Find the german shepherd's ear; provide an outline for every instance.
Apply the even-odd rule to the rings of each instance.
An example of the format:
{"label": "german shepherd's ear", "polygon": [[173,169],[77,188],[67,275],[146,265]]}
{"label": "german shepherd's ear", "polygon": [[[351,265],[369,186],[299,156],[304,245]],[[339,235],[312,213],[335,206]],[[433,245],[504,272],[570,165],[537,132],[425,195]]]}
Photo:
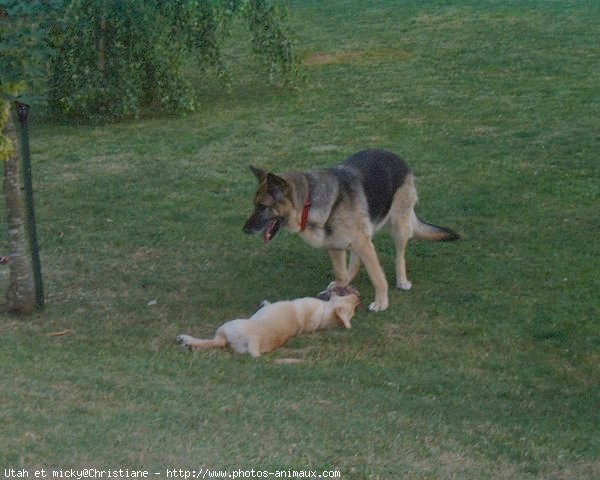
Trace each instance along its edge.
{"label": "german shepherd's ear", "polygon": [[290,186],[288,182],[284,179],[276,175],[271,173],[266,173],[267,183],[267,191],[274,199],[278,200],[282,197],[286,197],[290,190]]}
{"label": "german shepherd's ear", "polygon": [[249,167],[253,174],[255,175],[259,182],[261,182],[265,179],[267,175],[266,171],[250,165]]}

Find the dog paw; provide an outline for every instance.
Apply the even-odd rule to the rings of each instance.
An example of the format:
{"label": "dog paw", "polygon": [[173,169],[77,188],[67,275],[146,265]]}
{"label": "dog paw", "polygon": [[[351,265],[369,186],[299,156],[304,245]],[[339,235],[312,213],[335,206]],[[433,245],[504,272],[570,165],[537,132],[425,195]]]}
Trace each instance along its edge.
{"label": "dog paw", "polygon": [[326,289],[318,293],[316,297],[320,299],[325,301],[329,300],[332,290],[336,287],[336,283],[337,282],[333,281],[328,284],[328,285]]}
{"label": "dog paw", "polygon": [[398,281],[397,284],[397,288],[401,290],[407,291],[411,289],[412,288],[412,284],[411,282],[407,280],[408,281]]}
{"label": "dog paw", "polygon": [[256,313],[263,308],[267,306],[272,305],[270,304],[272,303],[267,300],[263,300],[258,306],[253,313],[254,314]]}
{"label": "dog paw", "polygon": [[368,310],[371,312],[378,312],[386,310],[388,307],[388,303],[387,299],[384,301],[377,301],[377,300],[369,305]]}
{"label": "dog paw", "polygon": [[188,349],[192,349],[188,343],[191,338],[193,338],[188,335],[178,335],[176,338],[177,343],[184,348]]}
{"label": "dog paw", "polygon": [[177,337],[175,337],[175,339],[181,348],[191,351],[192,349],[191,345],[188,343],[192,337],[188,335],[177,335]]}

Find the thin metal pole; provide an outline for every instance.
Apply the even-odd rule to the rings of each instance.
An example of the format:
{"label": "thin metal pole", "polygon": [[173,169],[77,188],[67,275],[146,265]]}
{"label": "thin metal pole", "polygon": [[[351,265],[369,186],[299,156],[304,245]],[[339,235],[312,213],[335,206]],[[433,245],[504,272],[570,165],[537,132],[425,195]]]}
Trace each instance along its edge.
{"label": "thin metal pole", "polygon": [[34,206],[32,172],[28,130],[28,121],[29,105],[16,101],[15,106],[20,126],[21,154],[22,158],[27,222],[31,253],[36,299],[36,304],[39,308],[44,306],[44,296],[41,266],[37,236]]}

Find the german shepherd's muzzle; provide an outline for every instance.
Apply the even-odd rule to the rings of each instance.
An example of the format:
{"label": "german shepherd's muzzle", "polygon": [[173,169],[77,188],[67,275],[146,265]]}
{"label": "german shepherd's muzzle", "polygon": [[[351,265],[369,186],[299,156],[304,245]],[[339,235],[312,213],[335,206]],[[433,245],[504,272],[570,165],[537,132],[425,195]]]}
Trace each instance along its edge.
{"label": "german shepherd's muzzle", "polygon": [[253,213],[248,219],[243,227],[243,231],[248,234],[255,234],[263,231],[263,237],[265,242],[268,242],[273,239],[281,227],[285,219],[271,211],[270,208],[263,205],[257,205]]}

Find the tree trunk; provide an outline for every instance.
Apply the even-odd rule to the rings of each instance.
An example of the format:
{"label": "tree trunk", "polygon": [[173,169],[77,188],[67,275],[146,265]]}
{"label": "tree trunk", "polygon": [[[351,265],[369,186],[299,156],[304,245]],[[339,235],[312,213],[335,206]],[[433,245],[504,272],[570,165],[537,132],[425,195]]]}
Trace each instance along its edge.
{"label": "tree trunk", "polygon": [[97,17],[99,20],[99,24],[96,33],[96,49],[98,56],[98,61],[97,65],[100,73],[104,78],[106,67],[106,47],[107,25],[107,18],[108,6],[106,0],[104,0],[99,6],[101,12],[96,12]]}
{"label": "tree trunk", "polygon": [[105,44],[106,38],[107,22],[103,11],[100,21],[100,28],[97,34],[96,43],[96,47],[98,54],[98,69],[103,77],[105,73],[106,58],[105,60],[106,49]]}
{"label": "tree trunk", "polygon": [[6,138],[14,145],[13,151],[4,163],[4,192],[7,215],[10,273],[7,299],[9,311],[20,314],[29,314],[33,311],[35,303],[35,291],[29,246],[26,234],[22,205],[19,145],[13,115],[10,111],[3,133]]}

